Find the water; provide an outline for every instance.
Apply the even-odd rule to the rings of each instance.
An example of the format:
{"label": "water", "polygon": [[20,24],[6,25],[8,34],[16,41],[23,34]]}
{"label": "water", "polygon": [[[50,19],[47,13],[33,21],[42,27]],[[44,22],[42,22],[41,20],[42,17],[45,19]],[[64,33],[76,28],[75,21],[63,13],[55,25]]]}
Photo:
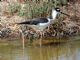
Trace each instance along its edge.
{"label": "water", "polygon": [[42,46],[41,48],[39,47],[28,47],[26,46],[23,50],[21,43],[22,42],[15,42],[17,41],[12,42],[14,41],[6,42],[1,42],[0,45],[0,60],[80,60],[80,40],[78,39],[79,40],[69,41],[71,42],[62,43],[57,45],[55,44],[51,46]]}

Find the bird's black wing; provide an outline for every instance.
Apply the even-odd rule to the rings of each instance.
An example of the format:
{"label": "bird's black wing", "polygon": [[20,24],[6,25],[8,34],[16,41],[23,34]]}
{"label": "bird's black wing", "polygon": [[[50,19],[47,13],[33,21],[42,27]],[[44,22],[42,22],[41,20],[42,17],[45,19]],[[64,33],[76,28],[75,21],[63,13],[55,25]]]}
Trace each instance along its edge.
{"label": "bird's black wing", "polygon": [[19,23],[16,24],[27,24],[32,25],[36,25],[40,23],[44,23],[48,22],[48,19],[46,18],[37,18],[32,20]]}

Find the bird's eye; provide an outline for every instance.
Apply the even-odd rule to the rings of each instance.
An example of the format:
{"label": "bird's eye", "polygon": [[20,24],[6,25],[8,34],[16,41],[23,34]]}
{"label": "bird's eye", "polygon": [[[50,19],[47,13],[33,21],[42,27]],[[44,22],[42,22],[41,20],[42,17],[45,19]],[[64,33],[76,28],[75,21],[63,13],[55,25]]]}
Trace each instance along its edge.
{"label": "bird's eye", "polygon": [[61,9],[57,9],[58,13],[60,10]]}
{"label": "bird's eye", "polygon": [[59,11],[61,9],[56,9]]}
{"label": "bird's eye", "polygon": [[55,8],[56,11],[59,12],[60,12],[60,9],[59,8]]}

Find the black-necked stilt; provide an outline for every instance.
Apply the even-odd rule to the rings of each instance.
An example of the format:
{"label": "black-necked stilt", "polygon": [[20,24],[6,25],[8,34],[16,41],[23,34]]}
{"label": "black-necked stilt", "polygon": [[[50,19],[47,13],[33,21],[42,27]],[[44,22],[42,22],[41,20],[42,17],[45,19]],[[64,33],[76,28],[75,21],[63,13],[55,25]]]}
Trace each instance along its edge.
{"label": "black-necked stilt", "polygon": [[[44,29],[48,27],[52,22],[53,21],[55,20],[58,13],[64,14],[68,16],[70,16],[60,11],[60,8],[56,8],[52,9],[52,16],[49,18],[40,18],[32,19],[32,20],[19,23],[16,24],[28,24],[26,25],[34,29],[35,31],[40,32],[41,36],[42,39],[42,37],[43,33],[42,33]],[[41,40],[40,41],[40,47],[41,45]]]}

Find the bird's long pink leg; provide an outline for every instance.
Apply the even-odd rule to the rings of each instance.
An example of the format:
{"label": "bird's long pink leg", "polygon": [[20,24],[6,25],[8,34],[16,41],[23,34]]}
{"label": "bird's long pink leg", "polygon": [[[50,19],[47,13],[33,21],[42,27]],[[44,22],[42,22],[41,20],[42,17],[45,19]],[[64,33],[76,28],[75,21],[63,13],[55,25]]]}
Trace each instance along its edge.
{"label": "bird's long pink leg", "polygon": [[43,33],[44,32],[40,31],[40,36],[41,34],[40,41],[40,46],[41,48],[42,44]]}

